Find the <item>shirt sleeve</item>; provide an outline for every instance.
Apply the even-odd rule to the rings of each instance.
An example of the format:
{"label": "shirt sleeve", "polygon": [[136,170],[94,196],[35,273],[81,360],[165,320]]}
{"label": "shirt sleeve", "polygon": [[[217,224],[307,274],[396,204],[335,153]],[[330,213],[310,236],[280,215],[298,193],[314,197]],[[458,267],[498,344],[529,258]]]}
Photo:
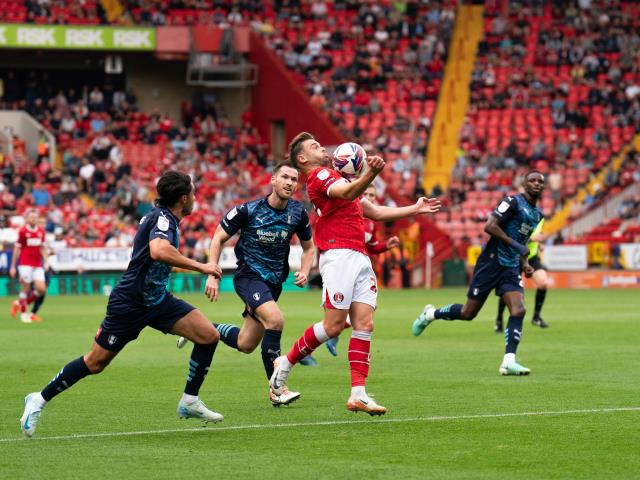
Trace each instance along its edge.
{"label": "shirt sleeve", "polygon": [[176,234],[177,229],[175,224],[173,220],[166,216],[160,213],[155,220],[150,220],[154,223],[150,230],[150,234],[149,241],[158,238],[164,239],[169,241],[173,246]]}
{"label": "shirt sleeve", "polygon": [[347,180],[334,170],[331,170],[327,168],[322,168],[316,174],[315,171],[309,185],[309,189],[315,192],[328,197],[330,189],[336,184],[346,182]]}
{"label": "shirt sleeve", "polygon": [[231,236],[240,230],[248,226],[249,222],[249,216],[247,204],[243,204],[233,208],[225,214],[220,224],[225,232]]}
{"label": "shirt sleeve", "polygon": [[387,243],[382,243],[376,240],[370,242],[365,245],[368,253],[370,255],[377,255],[385,252],[389,250],[389,249],[386,244]]}
{"label": "shirt sleeve", "polygon": [[312,230],[310,226],[310,222],[307,213],[303,208],[300,221],[297,227],[295,232],[298,238],[302,241],[306,241],[311,240],[312,236]]}
{"label": "shirt sleeve", "polygon": [[515,197],[505,197],[495,209],[493,210],[492,215],[497,219],[500,226],[503,225],[517,213],[518,206],[517,205],[517,201]]}

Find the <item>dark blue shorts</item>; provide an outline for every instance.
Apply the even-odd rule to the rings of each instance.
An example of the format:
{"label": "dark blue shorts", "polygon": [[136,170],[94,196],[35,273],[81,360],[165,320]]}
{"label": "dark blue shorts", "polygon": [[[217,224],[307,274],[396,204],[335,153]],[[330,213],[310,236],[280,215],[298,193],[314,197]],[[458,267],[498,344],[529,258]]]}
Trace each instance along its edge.
{"label": "dark blue shorts", "polygon": [[535,256],[529,259],[529,263],[532,268],[536,271],[541,270],[547,270],[547,267],[543,264],[539,255],[535,255]]}
{"label": "dark blue shorts", "polygon": [[282,291],[282,285],[274,285],[263,280],[257,273],[250,271],[237,271],[233,279],[235,291],[245,304],[245,309],[242,316],[249,315],[253,317],[253,312],[261,305],[269,301],[277,301]]}
{"label": "dark blue shorts", "polygon": [[506,267],[499,264],[497,260],[491,259],[483,259],[481,256],[475,267],[467,295],[469,299],[477,300],[484,302],[494,288],[496,296],[501,296],[506,293],[514,291],[523,293],[522,278],[520,272],[520,267]]}
{"label": "dark blue shorts", "polygon": [[129,342],[136,339],[144,328],[148,326],[167,334],[176,322],[195,309],[192,305],[167,293],[164,299],[157,305],[150,307],[146,307],[128,302],[111,295],[108,302],[106,315],[95,337],[96,343],[107,350],[119,351]]}

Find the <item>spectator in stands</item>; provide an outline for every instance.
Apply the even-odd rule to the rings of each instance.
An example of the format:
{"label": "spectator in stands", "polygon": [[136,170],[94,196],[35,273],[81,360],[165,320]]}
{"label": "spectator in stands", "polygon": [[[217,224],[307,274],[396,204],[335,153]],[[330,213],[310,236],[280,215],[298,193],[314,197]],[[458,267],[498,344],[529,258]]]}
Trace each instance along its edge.
{"label": "spectator in stands", "polygon": [[42,184],[38,182],[36,182],[31,193],[33,200],[33,205],[37,207],[48,207],[50,202],[50,194]]}

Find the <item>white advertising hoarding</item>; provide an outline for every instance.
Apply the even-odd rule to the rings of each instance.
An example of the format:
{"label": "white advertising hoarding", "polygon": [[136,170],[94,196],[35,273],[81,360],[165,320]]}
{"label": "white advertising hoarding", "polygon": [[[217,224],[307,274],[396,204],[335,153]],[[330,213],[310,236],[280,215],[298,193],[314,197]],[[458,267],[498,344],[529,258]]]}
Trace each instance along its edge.
{"label": "white advertising hoarding", "polygon": [[626,243],[620,245],[620,263],[625,269],[634,270],[640,270],[640,243]]}
{"label": "white advertising hoarding", "polygon": [[544,247],[543,257],[543,261],[550,271],[579,271],[586,270],[588,266],[587,259],[587,249],[586,245],[553,245]]}

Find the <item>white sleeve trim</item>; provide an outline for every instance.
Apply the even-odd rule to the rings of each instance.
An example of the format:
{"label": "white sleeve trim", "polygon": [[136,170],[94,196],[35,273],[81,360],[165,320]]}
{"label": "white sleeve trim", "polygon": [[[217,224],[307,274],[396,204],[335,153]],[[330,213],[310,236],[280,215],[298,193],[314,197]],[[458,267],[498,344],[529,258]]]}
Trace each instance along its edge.
{"label": "white sleeve trim", "polygon": [[342,178],[340,179],[338,179],[334,182],[327,188],[326,194],[329,198],[331,189],[336,185],[342,183],[346,183],[346,179]]}

